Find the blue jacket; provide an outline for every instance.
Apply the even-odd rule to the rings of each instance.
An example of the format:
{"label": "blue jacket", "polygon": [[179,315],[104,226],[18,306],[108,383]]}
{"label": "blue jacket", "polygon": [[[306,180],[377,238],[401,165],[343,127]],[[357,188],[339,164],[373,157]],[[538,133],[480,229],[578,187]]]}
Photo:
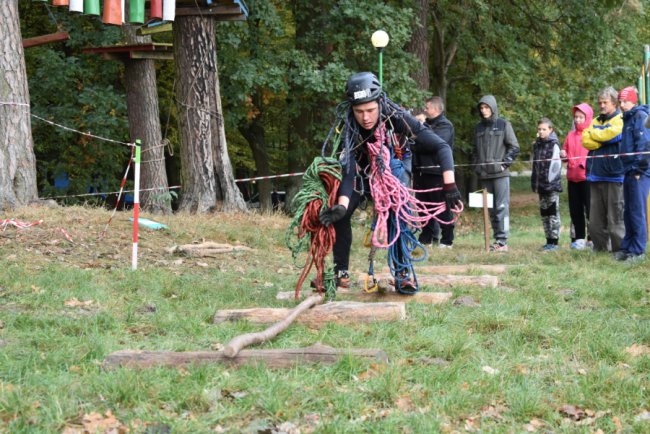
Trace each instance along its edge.
{"label": "blue jacket", "polygon": [[[623,114],[623,127],[622,136],[621,153],[628,153],[645,152],[650,151],[650,130],[645,128],[645,123],[650,111],[650,107],[646,105],[638,105]],[[648,163],[650,160],[650,154],[642,155],[621,156],[625,173],[643,173],[650,176],[650,170]]]}
{"label": "blue jacket", "polygon": [[582,145],[589,150],[587,162],[587,180],[590,182],[623,182],[624,176],[623,164],[618,156],[612,157],[605,157],[597,158],[601,155],[611,155],[620,153],[621,134],[623,125],[621,112],[617,109],[614,113],[608,116],[602,114],[593,120],[591,126],[583,130]]}

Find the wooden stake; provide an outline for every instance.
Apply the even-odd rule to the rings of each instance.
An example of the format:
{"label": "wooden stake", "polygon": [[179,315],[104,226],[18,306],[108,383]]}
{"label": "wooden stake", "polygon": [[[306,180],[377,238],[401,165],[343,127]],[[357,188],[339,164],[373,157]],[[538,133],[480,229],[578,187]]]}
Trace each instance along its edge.
{"label": "wooden stake", "polygon": [[286,329],[300,314],[323,301],[324,297],[321,295],[313,295],[306,299],[293,309],[287,317],[264,330],[260,332],[243,334],[235,337],[225,346],[224,351],[225,357],[233,358],[244,348],[253,344],[261,343],[270,340]]}
{"label": "wooden stake", "polygon": [[[487,189],[482,189],[483,199],[483,208],[484,224],[484,228],[485,246],[486,252],[489,252],[490,239],[489,232],[489,223],[488,200],[488,194]],[[495,204],[492,205],[495,206]]]}

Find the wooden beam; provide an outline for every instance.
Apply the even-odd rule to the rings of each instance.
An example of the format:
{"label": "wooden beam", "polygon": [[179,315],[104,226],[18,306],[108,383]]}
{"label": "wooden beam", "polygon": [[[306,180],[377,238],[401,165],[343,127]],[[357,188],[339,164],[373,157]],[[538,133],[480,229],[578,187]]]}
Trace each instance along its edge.
{"label": "wooden beam", "polygon": [[50,43],[64,41],[69,39],[70,37],[68,32],[61,31],[52,34],[44,35],[36,37],[23,39],[22,42],[24,48],[29,48]]}
{"label": "wooden beam", "polygon": [[[412,302],[428,304],[440,304],[449,301],[454,294],[451,292],[418,292],[412,295],[405,295],[397,293],[393,290],[389,292],[382,292],[369,293],[359,290],[353,290],[338,288],[336,297],[344,300],[349,299],[362,302]],[[275,299],[282,300],[291,300],[295,299],[295,291],[287,291],[285,292],[278,292]],[[309,295],[309,291],[304,291],[300,293],[304,296],[305,292]]]}
{"label": "wooden beam", "polygon": [[[344,324],[350,324],[367,323],[379,321],[400,321],[406,318],[405,303],[391,302],[370,304],[346,301],[328,303],[314,307],[296,319],[297,322],[310,327],[318,328],[329,322]],[[249,309],[224,309],[216,312],[213,319],[214,324],[229,321],[246,320],[258,324],[267,324],[282,321],[289,313],[291,309],[283,308],[253,308]]]}
{"label": "wooden beam", "polygon": [[173,52],[133,52],[129,55],[131,59],[143,59],[164,60],[174,60]]}
{"label": "wooden beam", "polygon": [[122,350],[110,354],[104,359],[103,366],[108,369],[119,367],[138,368],[163,367],[174,367],[215,363],[220,363],[237,366],[260,363],[270,368],[289,368],[301,364],[334,364],[344,357],[350,356],[380,363],[388,363],[388,357],[384,350],[378,349],[337,349],[320,344],[316,344],[306,348],[288,349],[252,350],[243,350],[233,358],[226,357],[223,351],[204,351],[184,352],[129,350]]}
{"label": "wooden beam", "polygon": [[[417,265],[415,267],[417,273],[436,274],[450,274],[465,273],[477,271],[495,274],[502,274],[507,272],[509,267],[508,265],[496,264],[469,264],[465,265],[425,265],[421,266]],[[383,272],[389,272],[388,268],[384,268]]]}
{"label": "wooden beam", "polygon": [[[489,275],[474,276],[462,275],[426,275],[418,274],[417,279],[420,286],[446,287],[461,286],[474,286],[496,288],[498,285],[498,277]],[[388,273],[383,273],[374,276],[378,280],[390,280],[394,286],[394,278]],[[367,273],[361,273],[357,281],[357,286],[362,288],[367,278]]]}
{"label": "wooden beam", "polygon": [[240,20],[245,20],[245,16],[239,6],[223,5],[212,7],[176,7],[176,16],[220,16],[230,15],[233,16],[241,16]]}

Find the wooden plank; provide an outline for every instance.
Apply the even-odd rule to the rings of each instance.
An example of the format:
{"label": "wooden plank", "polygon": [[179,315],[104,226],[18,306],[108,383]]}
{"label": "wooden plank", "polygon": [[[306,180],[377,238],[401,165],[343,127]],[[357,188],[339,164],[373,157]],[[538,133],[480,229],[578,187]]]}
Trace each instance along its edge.
{"label": "wooden plank", "polygon": [[[498,285],[498,277],[489,275],[474,276],[462,275],[423,275],[418,273],[417,279],[420,286],[446,287],[463,286],[474,286],[496,288]],[[378,280],[387,279],[394,285],[393,277],[388,273],[382,273],[374,276]],[[367,273],[361,273],[357,281],[357,286],[362,288],[367,278]]]}
{"label": "wooden plank", "polygon": [[24,48],[28,48],[41,45],[68,40],[70,37],[68,32],[62,31],[56,33],[29,38],[23,39],[22,42]]}
{"label": "wooden plank", "polygon": [[[297,322],[310,327],[318,328],[329,322],[334,322],[344,324],[350,324],[367,323],[381,321],[397,321],[406,319],[405,303],[389,302],[369,304],[350,301],[342,301],[328,303],[314,307],[296,319]],[[214,316],[213,322],[218,324],[227,321],[247,320],[257,324],[266,324],[281,321],[289,314],[290,309],[284,308],[253,308],[249,309],[225,309],[217,311]]]}
{"label": "wooden plank", "polygon": [[[337,298],[346,299],[350,299],[363,302],[403,302],[407,303],[412,302],[428,304],[437,304],[444,303],[450,300],[453,295],[453,292],[425,292],[421,291],[411,295],[400,294],[394,291],[380,293],[378,292],[369,294],[361,290],[352,290],[339,288],[337,291]],[[295,291],[287,291],[285,292],[278,292],[275,299],[282,300],[295,300]],[[302,296],[310,295],[310,291],[305,291],[301,292]]]}
{"label": "wooden plank", "polygon": [[211,7],[176,7],[176,16],[227,16],[225,15],[234,16],[241,16],[240,20],[245,20],[245,16],[242,10],[239,6],[223,5]]}
{"label": "wooden plank", "polygon": [[[420,266],[416,265],[416,273],[439,274],[447,274],[468,273],[476,271],[484,272],[494,274],[502,274],[508,271],[509,266],[501,264],[468,264],[466,265],[426,265]],[[390,271],[385,267],[382,271],[387,273]]]}
{"label": "wooden plank", "polygon": [[320,344],[316,344],[307,348],[289,349],[253,350],[243,350],[233,358],[226,357],[223,351],[205,351],[183,352],[161,351],[123,350],[112,353],[104,359],[103,366],[109,369],[119,367],[139,368],[162,367],[174,367],[203,364],[220,363],[237,366],[248,364],[262,363],[271,368],[289,368],[299,364],[334,364],[344,357],[350,356],[380,363],[388,363],[388,356],[382,349],[337,349]]}
{"label": "wooden plank", "polygon": [[173,60],[174,57],[172,52],[136,52],[138,51],[130,53],[130,59],[143,59],[164,60]]}

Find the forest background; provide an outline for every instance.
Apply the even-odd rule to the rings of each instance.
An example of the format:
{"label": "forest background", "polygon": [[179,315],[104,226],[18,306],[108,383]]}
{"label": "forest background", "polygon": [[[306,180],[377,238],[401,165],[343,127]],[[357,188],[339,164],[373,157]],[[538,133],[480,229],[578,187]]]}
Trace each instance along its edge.
{"label": "forest background", "polygon": [[[520,160],[527,161],[537,122],[542,115],[552,119],[561,138],[572,126],[571,106],[584,101],[595,105],[597,91],[609,84],[618,89],[637,83],[645,44],[650,41],[643,0],[558,1],[406,0],[376,2],[301,0],[282,1],[246,0],[249,13],[247,21],[216,23],[218,70],[228,150],[236,178],[303,171],[320,151],[320,146],[335,119],[335,107],[343,98],[344,83],[350,74],[361,70],[377,71],[377,53],[370,43],[370,35],[379,28],[389,32],[390,42],[384,51],[384,87],[391,99],[409,108],[421,108],[427,96],[440,95],[447,100],[447,116],[456,126],[456,164],[470,162],[473,127],[478,120],[476,103],[483,94],[494,94],[498,101],[500,114],[512,122],[523,150]],[[32,113],[62,125],[124,142],[129,139],[123,64],[82,52],[83,48],[120,44],[124,37],[119,27],[103,25],[99,18],[72,14],[65,8],[46,7],[43,3],[19,0],[21,28],[23,39],[65,29],[72,36],[66,41],[25,50]],[[64,194],[85,193],[91,184],[110,191],[117,187],[129,157],[129,150],[34,120],[32,124],[40,197],[62,194],[53,187],[55,177],[67,173],[70,183]],[[180,184],[179,125],[176,101],[177,82],[172,61],[157,61],[156,67],[162,137],[168,141],[165,156],[169,185]],[[269,209],[271,188],[295,192],[300,178],[238,184],[247,200],[259,193],[262,209]],[[470,169],[458,167],[460,183],[466,193],[474,184]],[[172,42],[171,32],[153,36],[156,42]]]}

